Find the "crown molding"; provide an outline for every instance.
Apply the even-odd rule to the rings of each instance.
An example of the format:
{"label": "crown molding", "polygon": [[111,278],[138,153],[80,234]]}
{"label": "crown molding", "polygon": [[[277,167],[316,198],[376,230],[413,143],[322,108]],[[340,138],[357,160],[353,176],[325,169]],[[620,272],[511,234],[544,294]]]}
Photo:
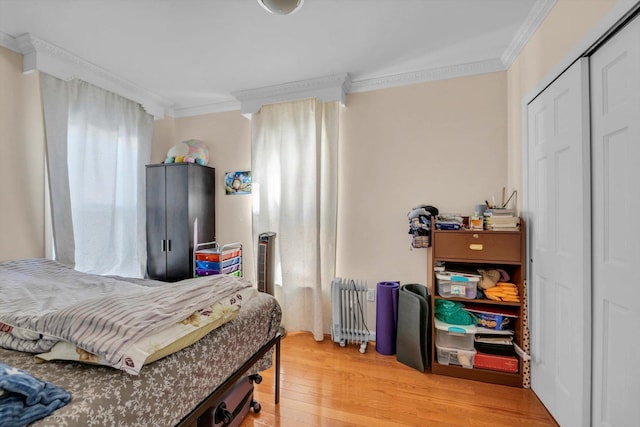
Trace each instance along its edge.
{"label": "crown molding", "polygon": [[[340,97],[340,101],[345,104],[343,96],[349,93],[363,92],[432,81],[502,71],[506,71],[499,59],[435,68],[366,79],[351,80],[349,75],[340,75],[294,82],[232,93],[238,101],[232,101],[209,104],[203,106],[174,108],[175,118],[239,110],[245,115],[259,111],[260,107],[268,104],[312,97],[317,97],[327,102],[337,99],[336,91]],[[323,97],[318,93],[317,87],[328,86],[330,97]]]}
{"label": "crown molding", "polygon": [[[174,108],[175,118],[240,110],[243,115],[249,115],[258,111],[262,105],[314,97],[321,99],[325,102],[339,99],[345,105],[344,97],[348,93],[357,93],[451,78],[462,77],[494,72],[506,71],[499,58],[485,61],[422,70],[379,77],[351,80],[347,74],[347,78],[342,82],[343,75],[300,81],[273,86],[243,91],[234,92],[237,101],[231,101],[208,104],[202,106]],[[326,83],[330,89],[328,97],[323,97],[315,88],[322,86],[322,82]]]}
{"label": "crown molding", "polygon": [[242,114],[249,114],[257,112],[264,105],[295,100],[316,97],[324,102],[339,101],[344,105],[346,102],[346,94],[351,90],[351,80],[348,73],[334,75],[270,86],[247,90],[233,92],[232,95],[240,102],[241,106],[240,110]]}
{"label": "crown molding", "polygon": [[69,80],[77,78],[132,100],[141,104],[147,112],[157,118],[161,118],[166,114],[172,113],[171,102],[109,71],[79,57],[61,48],[28,33],[26,33],[14,39],[19,50],[24,56],[23,72],[27,73],[37,71],[43,72],[64,80]]}
{"label": "crown molding", "polygon": [[195,106],[175,106],[172,102],[113,73],[28,33],[15,38],[0,31],[0,46],[22,54],[24,58],[24,72],[41,71],[65,80],[79,78],[139,103],[151,114],[158,118],[166,116],[184,117],[239,110],[245,115],[259,111],[261,105],[314,97],[318,98],[326,102],[338,100],[344,104],[348,93],[363,92],[426,82],[493,72],[505,71],[510,66],[554,6],[558,0],[537,0],[524,22],[500,58],[463,64],[459,64],[376,77],[354,77],[353,83],[350,75],[346,73],[235,92],[231,94],[235,99]]}
{"label": "crown molding", "polygon": [[505,71],[501,61],[497,59],[489,60],[434,68],[373,78],[355,79],[352,84],[351,93],[363,92],[432,81],[461,77],[494,72]]}
{"label": "crown molding", "polygon": [[21,53],[19,49],[15,38],[5,33],[1,32],[0,33],[0,46],[4,47],[17,53]]}
{"label": "crown molding", "polygon": [[174,108],[175,118],[240,110],[243,115],[249,115],[258,111],[262,105],[314,97],[321,99],[325,102],[340,100],[344,105],[347,93],[363,92],[452,78],[469,76],[494,72],[506,71],[499,58],[490,60],[422,70],[379,77],[351,80],[348,74],[325,77],[236,92],[232,94],[238,100],[202,105],[204,106]]}
{"label": "crown molding", "polygon": [[227,101],[196,106],[174,107],[172,117],[177,118],[194,116],[233,111],[241,110],[241,103],[236,100]]}
{"label": "crown molding", "polygon": [[525,21],[520,27],[518,31],[507,48],[500,57],[505,69],[509,68],[531,37],[537,30],[551,10],[556,5],[557,0],[537,0],[528,15]]}

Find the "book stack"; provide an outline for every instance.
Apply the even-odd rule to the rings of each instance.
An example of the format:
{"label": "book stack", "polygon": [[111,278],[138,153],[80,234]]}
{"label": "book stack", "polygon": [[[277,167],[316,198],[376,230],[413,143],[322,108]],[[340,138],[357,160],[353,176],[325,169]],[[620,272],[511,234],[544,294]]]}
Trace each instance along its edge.
{"label": "book stack", "polygon": [[497,231],[518,231],[520,224],[520,218],[515,215],[515,211],[511,209],[487,209],[484,213],[484,221],[485,229]]}

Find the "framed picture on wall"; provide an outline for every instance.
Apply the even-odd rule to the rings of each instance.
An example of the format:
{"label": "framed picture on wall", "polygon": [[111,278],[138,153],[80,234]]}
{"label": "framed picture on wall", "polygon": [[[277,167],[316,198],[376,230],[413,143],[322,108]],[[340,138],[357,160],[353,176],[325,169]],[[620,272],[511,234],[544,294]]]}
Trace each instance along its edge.
{"label": "framed picture on wall", "polygon": [[252,186],[251,171],[236,171],[232,172],[225,172],[225,190],[227,195],[251,194]]}

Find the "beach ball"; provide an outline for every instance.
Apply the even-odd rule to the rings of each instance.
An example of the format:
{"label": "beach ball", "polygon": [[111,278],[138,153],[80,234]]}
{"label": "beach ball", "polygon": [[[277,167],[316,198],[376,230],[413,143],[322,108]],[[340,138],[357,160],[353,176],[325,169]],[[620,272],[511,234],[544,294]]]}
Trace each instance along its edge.
{"label": "beach ball", "polygon": [[205,143],[199,140],[191,139],[192,140],[183,141],[183,144],[186,144],[188,148],[188,152],[186,156],[194,158],[196,162],[202,165],[208,164],[209,160],[209,152],[207,147]]}

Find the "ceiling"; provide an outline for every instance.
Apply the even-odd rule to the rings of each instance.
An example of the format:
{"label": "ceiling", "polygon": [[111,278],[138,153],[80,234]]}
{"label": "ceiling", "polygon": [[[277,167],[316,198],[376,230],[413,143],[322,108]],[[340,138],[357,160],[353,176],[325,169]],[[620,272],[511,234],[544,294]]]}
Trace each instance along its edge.
{"label": "ceiling", "polygon": [[[34,48],[40,55],[44,44],[48,56],[64,57],[66,64],[85,69],[84,75],[94,74],[97,82],[108,80],[122,94],[132,93],[131,99],[150,99],[171,116],[181,116],[239,108],[238,92],[347,73],[351,81],[349,91],[356,92],[430,80],[506,69],[556,0],[305,0],[301,9],[288,16],[270,14],[252,0],[0,0],[0,44],[23,54]],[[47,72],[47,61],[39,58],[33,68]],[[33,39],[29,49],[20,40],[26,33]],[[54,75],[59,67],[48,65]]]}

